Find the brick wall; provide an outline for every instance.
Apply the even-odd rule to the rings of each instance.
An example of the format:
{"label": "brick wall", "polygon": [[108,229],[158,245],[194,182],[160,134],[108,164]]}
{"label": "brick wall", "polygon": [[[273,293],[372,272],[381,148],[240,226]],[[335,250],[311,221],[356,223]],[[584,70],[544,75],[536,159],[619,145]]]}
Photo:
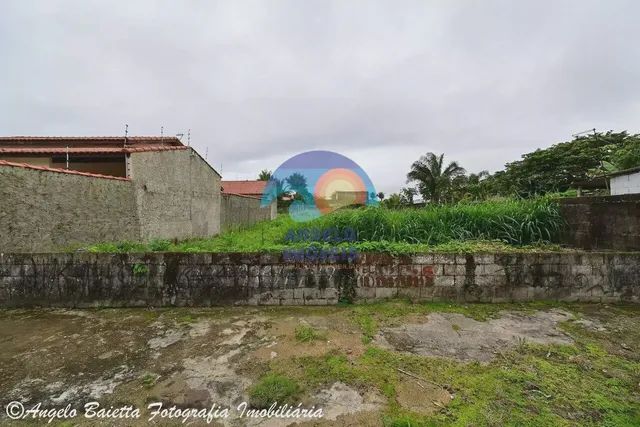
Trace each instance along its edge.
{"label": "brick wall", "polygon": [[353,262],[335,263],[330,259],[314,263],[286,263],[281,255],[259,254],[97,254],[79,253],[34,255],[0,254],[0,307],[53,306],[81,307],[104,306],[199,306],[243,304],[252,305],[315,305],[336,304],[340,299],[373,300],[394,297],[407,297],[417,301],[479,301],[490,302],[543,300],[609,302],[640,302],[640,254],[608,253],[484,254],[427,254],[412,256],[395,256],[366,253]]}
{"label": "brick wall", "polygon": [[221,204],[221,216],[220,223],[221,231],[225,231],[236,228],[253,224],[262,221],[275,219],[277,212],[277,203],[275,200],[269,207],[261,207],[261,200],[256,198],[239,195],[227,194],[223,194]]}
{"label": "brick wall", "polygon": [[640,194],[630,195],[595,197],[585,197],[560,199],[560,207],[562,215],[567,223],[562,241],[569,246],[583,249],[634,250],[640,250]]}
{"label": "brick wall", "polygon": [[38,251],[47,251],[92,242],[130,239],[139,234],[139,228],[132,182],[128,181],[100,178],[14,167],[2,166],[0,173],[0,251],[6,250],[23,252]]}

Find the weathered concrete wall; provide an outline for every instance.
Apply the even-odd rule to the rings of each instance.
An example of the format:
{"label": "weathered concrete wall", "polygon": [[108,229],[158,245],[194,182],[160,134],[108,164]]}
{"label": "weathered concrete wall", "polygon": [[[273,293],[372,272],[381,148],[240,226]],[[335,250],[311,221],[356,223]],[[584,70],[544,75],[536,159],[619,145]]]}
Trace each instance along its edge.
{"label": "weathered concrete wall", "polygon": [[640,194],[636,195],[568,198],[560,200],[560,207],[562,215],[568,226],[564,229],[563,242],[573,247],[584,249],[632,250],[640,250]]}
{"label": "weathered concrete wall", "polygon": [[414,300],[471,301],[501,302],[543,300],[609,302],[640,302],[640,253],[557,253],[535,254],[428,254],[413,256],[398,256],[367,254],[352,262],[336,263],[329,259],[311,263],[294,263],[285,261],[282,255],[250,254],[121,254],[83,254],[0,255],[0,307],[53,306],[81,307],[102,306],[199,306],[240,304],[259,305],[313,305],[336,304],[340,299],[373,300],[392,297],[408,297]]}
{"label": "weathered concrete wall", "polygon": [[172,151],[133,153],[127,161],[132,180],[114,179],[4,165],[0,169],[0,217],[2,229],[0,236],[0,252],[42,252],[60,250],[79,245],[127,240],[145,241],[155,238],[182,238],[195,236],[204,237],[217,234],[220,230],[220,176],[192,149]]}
{"label": "weathered concrete wall", "polygon": [[139,234],[139,228],[132,182],[128,181],[93,177],[14,167],[2,166],[0,172],[0,251],[7,250],[16,252],[47,251],[100,241],[109,241],[129,239]]}
{"label": "weathered concrete wall", "polygon": [[136,192],[137,214],[140,220],[141,228],[140,236],[143,241],[155,238],[169,238],[204,237],[218,234],[220,230],[220,199],[221,177],[190,147],[189,150],[155,152],[133,153],[130,158],[130,173]]}
{"label": "weathered concrete wall", "polygon": [[275,200],[269,207],[261,207],[261,200],[253,197],[230,194],[223,194],[221,204],[221,231],[226,231],[231,229],[249,225],[262,221],[275,219],[277,212],[277,203]]}

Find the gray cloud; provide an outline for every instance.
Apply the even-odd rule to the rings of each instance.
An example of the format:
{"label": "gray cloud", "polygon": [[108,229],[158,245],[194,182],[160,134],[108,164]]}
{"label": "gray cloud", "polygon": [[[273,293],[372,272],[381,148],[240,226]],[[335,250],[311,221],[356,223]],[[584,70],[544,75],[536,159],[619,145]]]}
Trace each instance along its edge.
{"label": "gray cloud", "polygon": [[495,170],[527,151],[568,139],[572,133],[590,128],[636,131],[640,109],[640,48],[636,41],[636,21],[640,5],[632,1],[348,1],[269,1],[175,2],[4,1],[0,7],[0,52],[4,61],[0,71],[0,134],[73,135],[121,134],[127,122],[133,134],[157,134],[162,125],[168,134],[192,130],[194,145],[228,178],[253,178],[262,167],[274,169],[289,156],[310,149],[331,149],[350,156],[367,170],[378,188],[388,192],[402,187],[409,164],[426,151],[444,152],[471,171]]}

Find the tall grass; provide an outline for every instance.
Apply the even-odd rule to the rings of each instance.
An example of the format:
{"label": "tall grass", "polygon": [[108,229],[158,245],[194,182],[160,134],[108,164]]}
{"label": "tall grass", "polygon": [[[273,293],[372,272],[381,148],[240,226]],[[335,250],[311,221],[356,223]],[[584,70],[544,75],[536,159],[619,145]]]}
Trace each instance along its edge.
{"label": "tall grass", "polygon": [[548,198],[539,199],[491,201],[479,203],[436,206],[412,209],[392,210],[381,208],[367,208],[342,210],[320,218],[309,224],[299,224],[298,227],[336,228],[341,229],[349,227],[356,230],[358,242],[370,242],[383,241],[435,245],[455,241],[478,240],[498,240],[511,245],[522,245],[555,242],[563,223],[557,203]]}
{"label": "tall grass", "polygon": [[[230,231],[208,238],[196,238],[178,242],[155,240],[148,243],[132,242],[100,243],[86,248],[93,252],[134,252],[157,251],[180,252],[237,252],[280,251],[290,248],[307,248],[312,241],[331,245],[322,241],[324,230],[355,230],[356,241],[347,241],[343,245],[355,247],[361,251],[394,252],[413,253],[428,250],[451,252],[466,250],[474,251],[487,250],[508,250],[520,247],[557,242],[557,237],[563,223],[557,203],[548,197],[530,200],[509,200],[397,210],[374,207],[341,210],[307,223],[296,223],[286,214],[279,215],[275,220],[261,223],[242,229]],[[286,236],[296,231],[320,230],[319,233],[300,233],[311,238],[296,242],[289,241]]]}

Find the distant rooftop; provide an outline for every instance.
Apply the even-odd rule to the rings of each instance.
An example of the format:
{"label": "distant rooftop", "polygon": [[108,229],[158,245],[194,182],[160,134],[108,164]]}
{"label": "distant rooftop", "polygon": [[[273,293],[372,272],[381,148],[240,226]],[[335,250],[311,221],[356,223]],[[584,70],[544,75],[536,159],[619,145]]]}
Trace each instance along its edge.
{"label": "distant rooftop", "polygon": [[37,136],[9,136],[0,138],[0,154],[23,154],[27,155],[40,154],[89,154],[93,153],[102,154],[108,154],[129,153],[151,151],[181,150],[186,148],[177,137],[145,136],[117,137],[109,136],[67,137]]}
{"label": "distant rooftop", "polygon": [[262,197],[264,191],[268,182],[269,181],[249,180],[232,180],[228,181],[224,180],[221,183],[223,193],[228,194],[234,194],[254,196],[258,197]]}

